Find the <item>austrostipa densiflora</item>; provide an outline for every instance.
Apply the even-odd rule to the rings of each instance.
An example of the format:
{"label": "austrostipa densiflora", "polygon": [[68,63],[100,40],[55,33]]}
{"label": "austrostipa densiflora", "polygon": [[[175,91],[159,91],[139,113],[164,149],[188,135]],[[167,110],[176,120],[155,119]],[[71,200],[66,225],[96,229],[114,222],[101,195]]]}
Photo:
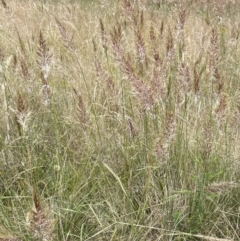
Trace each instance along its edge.
{"label": "austrostipa densiflora", "polygon": [[54,225],[54,221],[50,216],[50,210],[48,210],[47,205],[43,206],[43,203],[40,198],[36,191],[33,191],[33,205],[32,210],[28,212],[26,219],[27,224],[33,240],[40,241],[38,240],[45,241],[51,241],[55,240],[53,231]]}

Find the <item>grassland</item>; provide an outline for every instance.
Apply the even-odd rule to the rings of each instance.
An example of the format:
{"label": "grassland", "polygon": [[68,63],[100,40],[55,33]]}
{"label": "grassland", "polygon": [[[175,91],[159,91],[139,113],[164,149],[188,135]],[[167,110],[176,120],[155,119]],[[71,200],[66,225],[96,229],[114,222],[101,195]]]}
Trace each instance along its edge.
{"label": "grassland", "polygon": [[126,0],[112,1],[59,1],[1,0],[0,5],[0,182],[0,241],[39,240],[43,241],[58,240],[70,241],[74,240],[139,241],[199,240],[220,241],[240,240],[240,77],[240,47],[239,43],[240,5],[237,1],[160,1],[130,1]]}

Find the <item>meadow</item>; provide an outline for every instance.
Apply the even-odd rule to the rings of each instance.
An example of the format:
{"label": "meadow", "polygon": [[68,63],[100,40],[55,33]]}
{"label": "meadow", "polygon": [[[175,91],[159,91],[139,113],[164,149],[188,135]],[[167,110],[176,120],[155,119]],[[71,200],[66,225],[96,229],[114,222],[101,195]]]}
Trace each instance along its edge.
{"label": "meadow", "polygon": [[0,222],[0,241],[27,241],[31,240],[48,241],[58,240],[103,241],[170,241],[196,240],[219,241],[240,240],[240,39],[240,3],[236,0],[202,0],[196,1],[152,0],[80,1],[0,0]]}

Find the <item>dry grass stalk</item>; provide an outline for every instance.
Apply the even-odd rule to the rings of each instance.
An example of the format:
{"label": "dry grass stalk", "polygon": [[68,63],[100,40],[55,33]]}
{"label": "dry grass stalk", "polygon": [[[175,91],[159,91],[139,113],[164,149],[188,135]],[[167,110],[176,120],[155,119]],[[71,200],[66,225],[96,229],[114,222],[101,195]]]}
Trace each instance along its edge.
{"label": "dry grass stalk", "polygon": [[53,220],[50,220],[47,214],[46,208],[43,208],[40,202],[40,200],[36,193],[34,191],[33,198],[34,206],[31,213],[28,214],[27,218],[27,222],[28,222],[30,226],[30,230],[33,236],[32,235],[33,240],[49,241],[54,240],[53,229]]}
{"label": "dry grass stalk", "polygon": [[23,99],[20,93],[18,91],[17,100],[17,112],[20,114],[24,112],[26,108],[25,104],[24,103]]}
{"label": "dry grass stalk", "polygon": [[[153,53],[157,53],[158,51],[159,45],[159,41],[161,41],[163,36],[163,34],[164,24],[162,20],[161,25],[159,32],[158,34],[158,29],[154,27],[155,23],[154,20],[155,22],[154,16],[151,16],[152,20],[151,18],[151,25],[149,31],[149,35],[151,43],[151,45]],[[155,55],[154,58],[155,60]]]}
{"label": "dry grass stalk", "polygon": [[3,6],[5,10],[6,15],[10,17],[12,19],[14,16],[14,14],[10,8],[8,4],[7,6],[7,3],[3,0],[1,0]]}
{"label": "dry grass stalk", "polygon": [[162,39],[165,25],[164,26],[164,21],[162,21],[160,26],[159,33],[159,38]]}
{"label": "dry grass stalk", "polygon": [[159,61],[155,61],[153,68],[153,72],[151,80],[151,89],[154,96],[155,101],[162,100],[166,97],[167,92],[166,89],[166,83],[164,80],[166,79],[167,73],[167,69],[165,65],[164,64],[162,59],[157,60]]}
{"label": "dry grass stalk", "polygon": [[[124,56],[124,52],[122,47],[121,45],[122,35],[122,31],[121,26],[119,23],[116,28],[115,26],[113,30],[111,33],[111,38],[113,47],[113,51],[115,59],[115,60],[119,66],[121,71],[126,75],[134,87],[137,92],[137,94],[141,101],[142,105],[144,109],[147,109],[153,105],[153,97],[151,91],[151,90],[142,80],[138,78],[132,65],[129,57]],[[141,48],[139,54],[142,55],[142,48],[144,47],[144,43],[142,41],[142,36],[137,36],[139,37],[137,45]]]}
{"label": "dry grass stalk", "polygon": [[17,110],[15,112],[15,120],[16,122],[19,135],[21,136],[23,135],[25,119],[26,117],[26,108],[22,95],[18,92],[16,100]]}
{"label": "dry grass stalk", "polygon": [[144,14],[143,9],[140,14],[140,26],[142,30],[144,26],[143,27],[144,23]]}
{"label": "dry grass stalk", "polygon": [[98,56],[97,55],[97,45],[95,39],[92,39],[93,49],[94,53],[94,57]]}
{"label": "dry grass stalk", "polygon": [[0,62],[2,63],[4,61],[5,55],[4,57],[4,52],[2,48],[0,48]]}
{"label": "dry grass stalk", "polygon": [[136,49],[136,53],[138,64],[143,64],[145,62],[146,58],[146,52],[145,45],[142,34],[142,30],[138,27],[136,27],[134,33],[135,31],[135,41]]}
{"label": "dry grass stalk", "polygon": [[186,7],[183,6],[181,2],[180,4],[180,8],[179,12],[178,23],[180,30],[183,30],[186,20],[187,13],[186,11]]}
{"label": "dry grass stalk", "polygon": [[18,239],[11,237],[6,238],[8,237],[3,238],[5,237],[0,237],[0,241],[20,241],[20,239]]}
{"label": "dry grass stalk", "polygon": [[122,0],[122,3],[125,14],[129,20],[133,20],[134,13],[134,9],[131,3],[131,1],[127,0]]}
{"label": "dry grass stalk", "polygon": [[156,41],[157,39],[154,27],[153,26],[152,24],[150,27],[149,34],[151,42],[151,46],[153,46],[153,51],[155,52],[157,48],[157,44]]}
{"label": "dry grass stalk", "polygon": [[155,148],[155,152],[159,160],[160,158],[160,160],[166,155],[166,151],[162,142],[159,138],[156,140]]}
{"label": "dry grass stalk", "polygon": [[123,58],[122,61],[122,70],[127,76],[134,87],[141,102],[144,109],[146,110],[150,108],[154,104],[154,100],[151,89],[150,87],[134,74],[134,70],[130,63],[130,61],[125,58]]}
{"label": "dry grass stalk", "polygon": [[152,91],[154,95],[154,99],[158,100],[161,99],[164,91],[163,90],[163,84],[162,80],[161,80],[164,72],[164,68],[162,59],[160,57],[158,50],[158,41],[155,30],[153,26],[152,27],[151,25],[149,34],[152,48],[153,58],[153,73],[151,79],[151,85]]}
{"label": "dry grass stalk", "polygon": [[194,86],[193,84],[194,89],[194,93],[197,94],[200,90],[200,76],[196,69],[196,67],[194,67],[194,84],[193,82]]}
{"label": "dry grass stalk", "polygon": [[212,150],[213,137],[212,132],[212,128],[211,123],[209,120],[205,125],[203,131],[203,141],[201,143],[201,154],[203,159],[204,159],[208,158]]}
{"label": "dry grass stalk", "polygon": [[17,64],[18,66],[17,57],[14,53],[12,65],[13,72],[16,72],[17,70]]}
{"label": "dry grass stalk", "polygon": [[141,101],[143,108],[146,110],[150,108],[151,108],[154,103],[154,100],[151,92],[151,88],[148,87],[143,81],[136,77],[132,82],[132,83],[136,90],[138,96]]}
{"label": "dry grass stalk", "polygon": [[227,106],[227,99],[226,95],[222,94],[221,94],[219,98],[220,99],[217,107],[215,110],[215,114],[216,114],[219,120],[220,122],[223,117],[224,117],[226,108]]}
{"label": "dry grass stalk", "polygon": [[115,85],[113,81],[111,76],[108,73],[108,72],[103,69],[100,62],[96,57],[95,60],[95,65],[97,76],[97,77],[105,80],[107,84],[107,86],[110,91],[110,93],[116,95],[117,93],[117,89],[116,91]]}
{"label": "dry grass stalk", "polygon": [[99,23],[100,21],[101,34],[101,38],[102,46],[105,51],[107,51],[108,47],[107,48],[108,44],[107,35],[102,21],[100,18]]}
{"label": "dry grass stalk", "polygon": [[134,139],[135,139],[137,133],[136,132],[136,128],[134,126],[131,118],[128,118],[127,121],[128,121],[128,125],[131,138]]}
{"label": "dry grass stalk", "polygon": [[151,87],[153,95],[155,100],[159,100],[163,98],[164,92],[163,82],[161,78],[161,72],[163,71],[162,67],[161,69],[162,61],[159,61],[161,60],[155,62],[153,72],[151,83]]}
{"label": "dry grass stalk", "polygon": [[25,102],[20,92],[17,93],[16,102],[17,108],[15,112],[14,110],[15,116],[15,122],[16,122],[19,135],[22,136],[27,129],[28,125],[29,118],[31,114],[31,112],[29,111],[27,111],[27,107]]}
{"label": "dry grass stalk", "polygon": [[4,0],[1,0],[3,6],[6,10],[8,7],[8,6]]}
{"label": "dry grass stalk", "polygon": [[228,191],[239,186],[238,183],[234,182],[221,182],[219,183],[213,183],[208,185],[207,190],[213,193],[217,193],[225,191]]}
{"label": "dry grass stalk", "polygon": [[0,226],[0,231],[1,229],[0,234],[0,241],[23,241],[19,238],[14,237],[14,235],[12,235],[12,233],[4,227],[2,226]]}
{"label": "dry grass stalk", "polygon": [[126,75],[134,87],[141,102],[144,109],[149,109],[153,104],[154,103],[152,94],[151,89],[142,80],[138,78],[134,72],[135,72],[130,60],[124,56],[124,52],[122,49],[121,43],[122,35],[122,30],[120,25],[118,23],[118,26],[114,28],[112,32],[111,33],[111,38],[113,47],[113,51],[115,58],[115,60],[119,66],[121,71]]}
{"label": "dry grass stalk", "polygon": [[167,57],[170,61],[174,59],[175,50],[174,49],[174,45],[172,32],[169,26],[168,31],[167,39],[166,48],[166,55]]}
{"label": "dry grass stalk", "polygon": [[22,72],[22,76],[23,80],[28,81],[31,79],[31,75],[30,74],[29,69],[23,57],[20,57],[20,63]]}
{"label": "dry grass stalk", "polygon": [[196,235],[191,235],[194,237],[199,238],[203,240],[210,241],[234,241],[231,239],[218,238],[214,237],[208,236],[198,234]]}
{"label": "dry grass stalk", "polygon": [[81,94],[80,95],[74,87],[73,90],[77,98],[78,103],[77,104],[78,117],[83,128],[86,129],[86,125],[88,120],[86,111],[85,107]]}
{"label": "dry grass stalk", "polygon": [[178,73],[178,80],[180,84],[184,86],[185,93],[188,93],[191,89],[191,79],[189,67],[187,64],[182,62],[182,63],[179,64],[178,71],[179,75]]}
{"label": "dry grass stalk", "polygon": [[104,70],[99,59],[97,55],[97,47],[95,42],[93,39],[94,60],[95,58],[94,64],[95,62],[95,66],[97,77],[100,79],[104,79],[106,81],[108,89],[109,89],[111,94],[116,95],[117,93],[117,89],[116,91],[115,85],[112,79],[112,78],[107,71]]}
{"label": "dry grass stalk", "polygon": [[[235,127],[238,126],[238,123],[240,123],[240,89],[238,89],[238,94],[236,99],[236,103],[234,113],[233,121],[232,125]],[[237,125],[236,124],[237,122]]]}
{"label": "dry grass stalk", "polygon": [[42,91],[43,102],[45,106],[49,106],[51,102],[51,95],[50,86],[48,84],[47,80],[42,72],[41,73],[41,78],[42,86],[41,93]]}
{"label": "dry grass stalk", "polygon": [[225,3],[219,3],[219,1],[214,0],[213,3],[213,12],[215,15],[215,16],[220,18],[221,14],[221,8],[222,10],[225,6],[226,8]]}
{"label": "dry grass stalk", "polygon": [[176,117],[174,112],[168,111],[170,112],[166,113],[166,120],[165,127],[163,133],[163,138],[162,142],[163,148],[163,153],[167,153],[167,149],[170,145],[173,140],[175,135],[176,121]]}
{"label": "dry grass stalk", "polygon": [[183,34],[184,26],[186,21],[187,13],[185,5],[184,7],[182,2],[181,4],[180,2],[179,12],[177,22],[175,28],[175,34],[176,32],[175,36],[176,40],[178,39],[183,40]]}
{"label": "dry grass stalk", "polygon": [[117,27],[114,27],[110,34],[111,35],[112,47],[115,60],[115,62],[119,65],[121,65],[122,60],[123,56],[123,50],[121,45],[122,43],[122,29],[120,24],[118,24]]}
{"label": "dry grass stalk", "polygon": [[134,11],[132,14],[132,18],[133,26],[132,27],[134,31],[135,29],[133,28],[140,27],[139,19],[139,15],[140,16],[138,11]]}
{"label": "dry grass stalk", "polygon": [[5,57],[4,54],[3,50],[4,49],[0,48],[0,73],[3,72],[4,58]]}
{"label": "dry grass stalk", "polygon": [[67,32],[65,28],[62,24],[58,19],[55,19],[60,33],[65,44],[65,48],[66,47],[71,50],[74,50],[75,46],[74,48],[73,36],[72,34],[71,38],[68,32]]}
{"label": "dry grass stalk", "polygon": [[218,41],[218,37],[216,32],[215,29],[212,29],[210,42],[210,46],[208,51],[209,65],[210,74],[212,78],[216,78],[216,71],[219,60],[219,56]]}
{"label": "dry grass stalk", "polygon": [[37,52],[38,56],[38,58],[37,62],[44,77],[46,79],[48,78],[50,70],[50,67],[52,55],[50,52],[50,51],[46,44],[46,40],[45,40],[41,31],[40,30],[39,39],[39,47]]}
{"label": "dry grass stalk", "polygon": [[216,67],[215,69],[214,76],[217,86],[217,93],[220,94],[221,94],[222,91],[224,86],[224,81],[222,77],[220,75],[218,68]]}

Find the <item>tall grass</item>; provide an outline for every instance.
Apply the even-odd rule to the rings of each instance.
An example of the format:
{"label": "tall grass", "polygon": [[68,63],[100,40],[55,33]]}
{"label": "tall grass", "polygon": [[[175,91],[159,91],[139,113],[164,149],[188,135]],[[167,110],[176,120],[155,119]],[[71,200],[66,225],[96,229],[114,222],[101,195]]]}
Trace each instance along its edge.
{"label": "tall grass", "polygon": [[240,6],[237,1],[131,1],[127,0],[86,2],[10,1],[2,0],[0,10],[0,78],[1,90],[0,101],[2,105],[0,112],[0,240],[161,240],[240,240],[239,169],[240,106],[239,63],[240,59],[239,32],[240,15],[237,10]]}

